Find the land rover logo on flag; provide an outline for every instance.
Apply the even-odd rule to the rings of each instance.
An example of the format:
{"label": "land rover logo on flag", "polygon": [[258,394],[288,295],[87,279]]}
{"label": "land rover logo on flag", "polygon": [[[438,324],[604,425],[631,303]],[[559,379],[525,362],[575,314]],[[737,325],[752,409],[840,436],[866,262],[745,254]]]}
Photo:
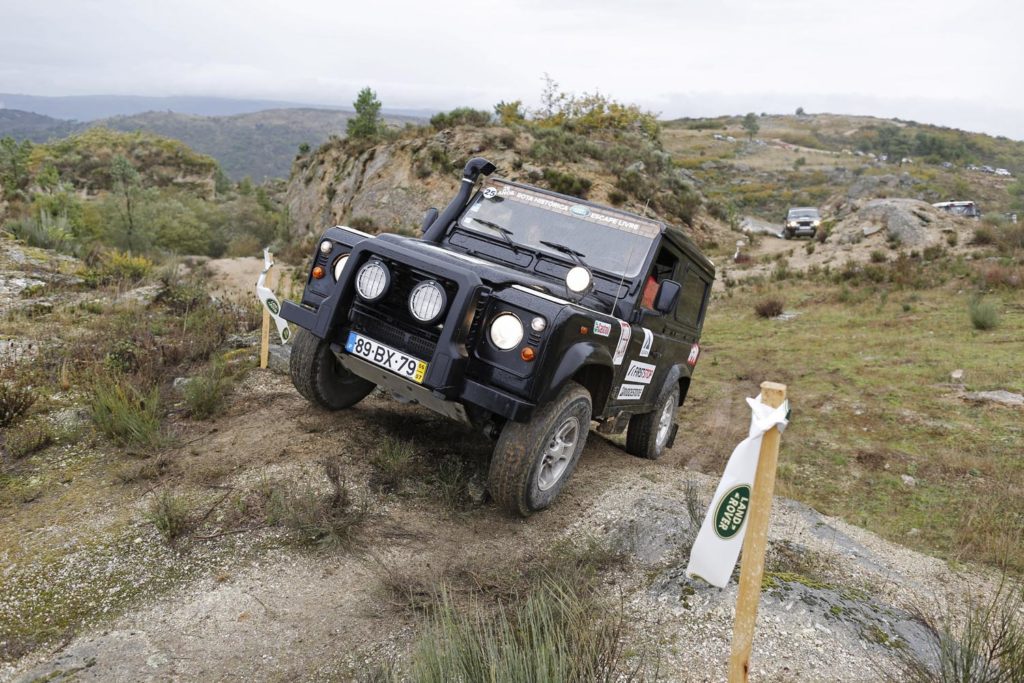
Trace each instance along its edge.
{"label": "land rover logo on flag", "polygon": [[749,509],[750,497],[750,487],[744,484],[735,487],[728,492],[723,497],[716,510],[714,520],[714,528],[716,535],[724,539],[729,539],[738,533],[742,527]]}
{"label": "land rover logo on flag", "polygon": [[273,299],[268,299],[266,303],[267,307],[273,315],[279,315],[279,307],[277,301]]}

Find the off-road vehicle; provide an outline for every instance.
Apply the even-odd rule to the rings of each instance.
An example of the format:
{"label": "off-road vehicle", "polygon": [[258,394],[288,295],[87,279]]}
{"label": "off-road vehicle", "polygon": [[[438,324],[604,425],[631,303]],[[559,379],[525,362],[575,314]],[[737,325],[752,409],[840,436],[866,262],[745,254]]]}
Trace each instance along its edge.
{"label": "off-road vehicle", "polygon": [[805,236],[814,237],[818,228],[821,223],[821,218],[819,210],[813,207],[797,207],[789,209],[785,221],[783,232],[784,239],[790,239],[794,237]]}
{"label": "off-road vehicle", "polygon": [[460,190],[443,212],[428,209],[419,238],[388,234],[373,236],[342,225],[328,229],[318,243],[300,303],[284,301],[281,316],[298,326],[289,369],[296,389],[313,404],[336,411],[357,404],[377,385],[400,400],[415,402],[484,431],[496,441],[489,470],[488,491],[500,506],[525,516],[550,505],[574,471],[594,419],[603,433],[626,433],[626,451],[655,460],[674,443],[677,407],[684,401],[700,351],[698,343],[715,272],[713,265],[681,231],[661,222],[515,182],[488,178],[475,193],[476,180],[496,170],[489,161],[476,157],[465,166]]}

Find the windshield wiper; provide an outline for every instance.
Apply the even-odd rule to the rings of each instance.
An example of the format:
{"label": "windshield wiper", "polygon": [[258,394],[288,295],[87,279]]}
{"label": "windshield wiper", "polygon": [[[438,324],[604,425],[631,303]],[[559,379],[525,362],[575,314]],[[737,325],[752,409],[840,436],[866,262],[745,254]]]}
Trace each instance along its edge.
{"label": "windshield wiper", "polygon": [[471,217],[473,221],[477,222],[498,232],[516,255],[519,253],[516,244],[511,240],[510,236],[514,234],[512,231],[502,226],[490,221],[476,217]]}
{"label": "windshield wiper", "polygon": [[556,250],[557,251],[571,256],[573,260],[586,267],[590,270],[592,270],[583,260],[586,256],[586,255],[567,246],[561,244],[543,240],[539,240],[539,243]]}

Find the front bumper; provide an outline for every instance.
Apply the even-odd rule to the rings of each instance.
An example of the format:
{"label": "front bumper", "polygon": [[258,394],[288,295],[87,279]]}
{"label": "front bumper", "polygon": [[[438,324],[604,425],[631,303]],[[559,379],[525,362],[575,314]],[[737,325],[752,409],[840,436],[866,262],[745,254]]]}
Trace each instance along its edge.
{"label": "front bumper", "polygon": [[[414,401],[450,418],[465,422],[483,412],[492,413],[513,421],[528,421],[536,404],[507,391],[515,387],[497,387],[467,374],[475,341],[482,332],[481,327],[490,294],[489,289],[472,269],[459,268],[428,250],[412,251],[400,241],[381,236],[358,244],[352,249],[349,264],[331,292],[316,306],[285,301],[281,316],[329,343],[339,360],[347,369],[387,390],[401,400]],[[402,283],[418,273],[448,284],[450,301],[442,326],[420,332],[410,320],[400,317],[394,302],[387,304],[389,294],[379,303],[369,306],[355,297],[354,274],[370,257],[387,261],[397,274],[392,287],[398,297]],[[343,348],[350,330],[429,364],[422,384],[416,384],[381,367],[349,354]],[[405,308],[403,299],[398,308]]]}

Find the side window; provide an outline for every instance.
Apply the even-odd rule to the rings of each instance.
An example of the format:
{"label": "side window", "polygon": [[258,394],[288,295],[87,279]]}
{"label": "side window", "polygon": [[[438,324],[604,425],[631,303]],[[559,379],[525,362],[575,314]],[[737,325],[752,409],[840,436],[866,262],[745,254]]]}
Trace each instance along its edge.
{"label": "side window", "polygon": [[693,327],[699,326],[707,291],[708,285],[700,276],[695,268],[689,267],[686,272],[681,282],[682,288],[675,315],[677,321]]}
{"label": "side window", "polygon": [[674,278],[680,260],[668,248],[663,246],[660,250],[653,265],[650,273],[646,279],[644,285],[641,304],[644,308],[653,309],[654,302],[660,283],[665,280]]}

